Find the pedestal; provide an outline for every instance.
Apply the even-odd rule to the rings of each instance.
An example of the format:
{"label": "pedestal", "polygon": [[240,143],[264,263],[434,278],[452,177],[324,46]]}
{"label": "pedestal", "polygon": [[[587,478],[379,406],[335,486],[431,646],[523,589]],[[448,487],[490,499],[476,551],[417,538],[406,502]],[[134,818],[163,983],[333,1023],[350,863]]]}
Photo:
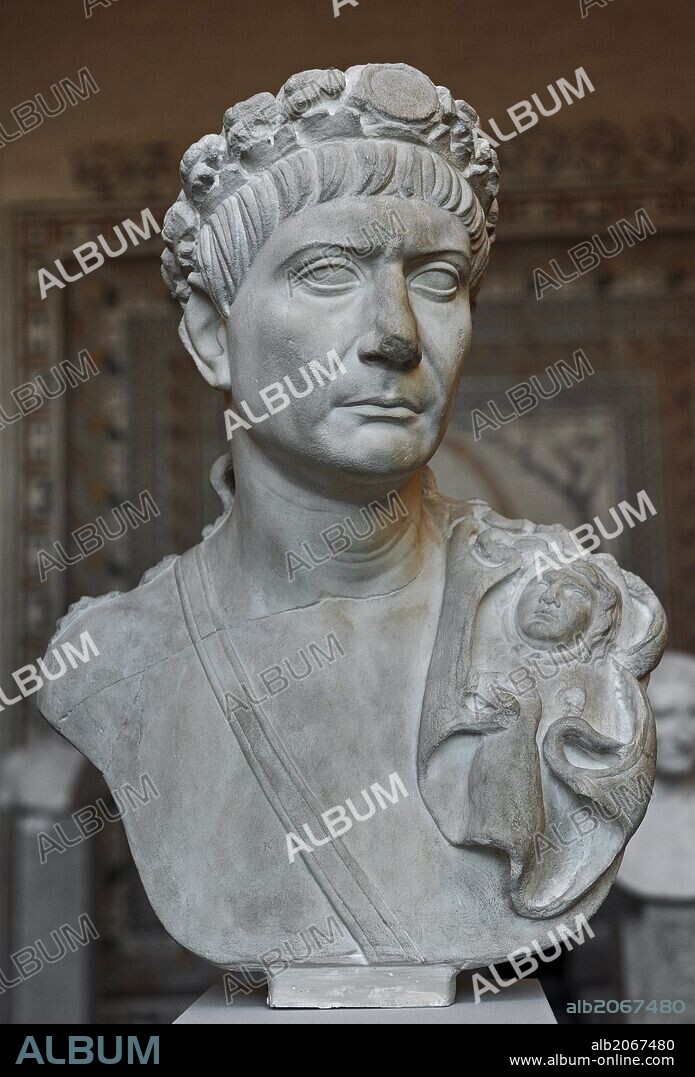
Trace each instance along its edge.
{"label": "pedestal", "polygon": [[263,988],[245,995],[235,996],[231,1004],[226,1004],[222,984],[214,986],[203,995],[176,1020],[175,1024],[408,1024],[555,1024],[555,1019],[538,979],[525,979],[503,989],[497,995],[485,994],[476,1005],[470,974],[459,975],[455,1001],[450,1005],[435,1005],[400,1007],[339,1008],[331,1009],[270,1008],[267,1003],[267,988]]}
{"label": "pedestal", "polygon": [[445,1006],[452,1004],[456,996],[457,970],[451,966],[366,966],[347,967],[291,967],[268,979],[268,1006],[272,1008],[367,1008]]}

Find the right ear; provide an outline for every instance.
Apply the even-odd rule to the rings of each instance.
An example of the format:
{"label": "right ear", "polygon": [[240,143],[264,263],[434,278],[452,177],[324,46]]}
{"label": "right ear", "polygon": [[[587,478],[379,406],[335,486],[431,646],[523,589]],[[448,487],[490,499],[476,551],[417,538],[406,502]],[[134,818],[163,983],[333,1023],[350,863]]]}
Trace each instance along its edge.
{"label": "right ear", "polygon": [[189,279],[192,291],[186,305],[184,315],[179,325],[179,334],[181,339],[206,381],[216,389],[231,391],[229,357],[227,343],[226,326],[208,295],[196,284],[193,273]]}

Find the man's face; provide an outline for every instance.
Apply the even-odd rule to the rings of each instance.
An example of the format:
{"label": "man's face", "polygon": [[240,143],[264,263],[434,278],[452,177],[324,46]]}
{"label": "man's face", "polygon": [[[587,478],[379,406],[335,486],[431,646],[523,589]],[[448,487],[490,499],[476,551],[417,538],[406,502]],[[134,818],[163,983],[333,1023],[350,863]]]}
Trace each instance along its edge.
{"label": "man's face", "polygon": [[257,393],[287,375],[300,393],[308,386],[299,369],[315,359],[327,366],[326,355],[334,349],[347,370],[314,390],[245,433],[270,456],[316,483],[340,475],[378,480],[406,478],[431,459],[443,436],[472,335],[468,284],[471,258],[469,236],[460,221],[448,212],[419,201],[380,196],[336,200],[306,209],[281,224],[259,251],[235,299],[227,325],[232,392],[236,408],[245,399],[256,417],[267,410]]}
{"label": "man's face", "polygon": [[657,731],[657,769],[663,777],[684,777],[695,770],[695,687],[688,681],[674,678],[667,681],[663,676],[651,686],[648,692],[656,719]]}
{"label": "man's face", "polygon": [[569,645],[590,627],[594,611],[594,597],[588,586],[572,573],[563,570],[544,573],[542,580],[532,579],[521,594],[516,613],[516,625],[523,637],[537,646],[548,649],[560,643]]}

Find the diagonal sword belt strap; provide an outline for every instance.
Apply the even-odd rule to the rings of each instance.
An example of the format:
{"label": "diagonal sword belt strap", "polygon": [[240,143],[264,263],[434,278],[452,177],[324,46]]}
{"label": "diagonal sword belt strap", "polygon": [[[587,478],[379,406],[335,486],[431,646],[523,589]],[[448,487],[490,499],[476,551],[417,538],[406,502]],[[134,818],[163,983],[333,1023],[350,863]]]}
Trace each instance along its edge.
{"label": "diagonal sword belt strap", "polygon": [[[217,611],[214,597],[207,585],[206,567],[200,545],[190,550],[176,561],[175,572],[181,602],[190,637],[208,681],[245,758],[257,781],[286,832],[300,833],[303,824],[309,824],[314,835],[330,837],[321,816],[323,807],[303,778],[261,704],[248,701],[248,707],[234,713],[227,706],[226,693],[243,695],[242,684],[249,684],[239,655]],[[337,839],[316,847],[311,855],[302,854],[301,858],[335,912],[345,923],[369,963],[422,963],[424,958],[375,885],[341,840]]]}

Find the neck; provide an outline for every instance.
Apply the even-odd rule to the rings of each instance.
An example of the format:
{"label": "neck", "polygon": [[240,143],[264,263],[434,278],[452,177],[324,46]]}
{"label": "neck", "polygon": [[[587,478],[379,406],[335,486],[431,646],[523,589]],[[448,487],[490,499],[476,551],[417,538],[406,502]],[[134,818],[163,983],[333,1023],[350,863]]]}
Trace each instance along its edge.
{"label": "neck", "polygon": [[328,595],[362,597],[388,593],[408,584],[421,570],[433,534],[423,507],[420,472],[398,482],[371,482],[363,488],[351,484],[349,496],[318,490],[282,469],[272,460],[241,442],[234,448],[235,500],[224,543],[237,606],[261,616],[263,612],[309,605]]}

